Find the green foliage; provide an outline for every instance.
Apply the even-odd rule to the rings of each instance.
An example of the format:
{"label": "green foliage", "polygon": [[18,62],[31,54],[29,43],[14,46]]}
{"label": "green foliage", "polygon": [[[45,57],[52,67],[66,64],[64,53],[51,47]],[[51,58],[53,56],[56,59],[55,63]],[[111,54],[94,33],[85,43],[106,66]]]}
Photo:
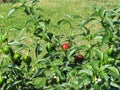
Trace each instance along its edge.
{"label": "green foliage", "polygon": [[[107,90],[112,89],[116,90],[120,89],[120,66],[119,68],[120,60],[120,42],[119,44],[120,38],[120,5],[111,10],[106,10],[100,7],[94,6],[94,10],[93,14],[88,17],[79,24],[78,24],[77,28],[81,33],[75,36],[74,34],[65,36],[65,34],[55,35],[48,29],[52,19],[48,19],[44,17],[41,13],[42,9],[34,7],[39,0],[33,0],[30,2],[27,0],[19,0],[13,3],[20,3],[20,6],[16,6],[15,8],[10,11],[6,17],[8,18],[18,9],[23,8],[23,12],[30,18],[26,23],[24,29],[19,29],[19,35],[17,39],[11,41],[7,38],[7,34],[0,35],[0,53],[2,56],[0,63],[0,88],[4,90],[39,90],[43,89],[47,90],[54,89],[73,89],[77,90],[86,89],[84,90],[93,89],[98,90],[105,89]],[[32,33],[33,37],[31,38],[32,42],[28,45],[21,41],[27,37],[22,36],[23,32],[32,24],[34,28]],[[63,19],[58,22],[58,28],[62,25],[69,24],[71,29],[73,29],[72,24],[69,20]],[[88,43],[87,45],[77,45],[78,42],[75,42],[74,39],[79,37],[82,36],[84,41]],[[91,33],[92,25],[94,25],[98,27],[94,33]],[[34,52],[32,51],[34,47]]]}

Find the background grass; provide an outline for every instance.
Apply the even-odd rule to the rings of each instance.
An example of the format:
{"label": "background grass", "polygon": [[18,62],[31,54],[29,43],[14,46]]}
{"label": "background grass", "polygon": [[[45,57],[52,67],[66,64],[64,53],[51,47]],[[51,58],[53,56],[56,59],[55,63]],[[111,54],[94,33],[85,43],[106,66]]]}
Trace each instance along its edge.
{"label": "background grass", "polygon": [[[57,35],[61,34],[70,35],[72,33],[76,34],[81,32],[76,30],[76,25],[77,25],[85,18],[91,14],[93,10],[92,6],[97,5],[103,7],[107,9],[110,9],[115,6],[115,5],[120,3],[120,0],[40,0],[40,1],[37,5],[37,7],[41,7],[44,11],[44,14],[45,18],[50,19],[51,19],[51,21],[49,29],[52,32]],[[29,19],[25,13],[23,13],[23,9],[18,10],[11,15],[9,19],[6,19],[6,17],[8,13],[15,5],[14,5],[10,3],[6,3],[4,4],[0,4],[0,15],[4,17],[5,18],[0,18],[0,33],[4,33],[7,32],[8,34],[9,40],[17,40],[20,33],[18,32],[23,29],[26,21]],[[25,41],[26,43],[30,43],[32,42],[30,38],[33,38],[33,27],[31,26],[28,27],[23,34],[23,36],[28,37]],[[73,27],[72,29],[70,28],[68,24],[64,25],[60,25],[62,26],[60,28],[56,27],[59,20],[62,20],[60,19],[65,19],[70,20]],[[79,41],[79,43],[83,43],[81,39],[77,38],[76,42]],[[15,30],[11,30],[14,28],[19,28],[21,29],[17,31]],[[72,17],[76,15],[81,16],[78,18],[74,18]]]}
{"label": "background grass", "polygon": [[[95,4],[99,6],[105,7],[105,8],[109,9],[114,6],[120,2],[120,0],[40,0],[40,1],[37,6],[42,8],[44,10],[45,14],[46,17],[51,19],[52,25],[56,24],[59,20],[66,18],[68,18],[67,15],[78,15],[82,17],[79,20],[77,17],[77,20],[73,20],[72,22],[74,26],[80,22],[81,20],[87,16],[92,13],[92,6]],[[9,29],[13,27],[23,27],[25,22],[26,22],[28,18],[26,16],[22,11],[23,10],[19,10],[13,14],[9,20],[2,20],[0,17],[0,25],[1,29],[3,27],[9,28]],[[0,4],[0,15],[4,16],[5,17],[10,10],[15,6],[9,3],[4,3],[6,4]]]}

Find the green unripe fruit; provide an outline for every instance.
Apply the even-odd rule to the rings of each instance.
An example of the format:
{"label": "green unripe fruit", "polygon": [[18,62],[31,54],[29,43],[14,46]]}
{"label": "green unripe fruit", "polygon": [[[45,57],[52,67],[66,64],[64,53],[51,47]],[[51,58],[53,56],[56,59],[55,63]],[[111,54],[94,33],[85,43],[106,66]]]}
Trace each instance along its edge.
{"label": "green unripe fruit", "polygon": [[108,49],[107,53],[109,56],[113,55],[113,51],[114,52],[112,47]]}
{"label": "green unripe fruit", "polygon": [[21,54],[19,53],[15,53],[13,56],[14,65],[15,64],[17,65],[20,66],[22,61],[21,58]]}
{"label": "green unripe fruit", "polygon": [[5,45],[2,49],[5,54],[9,54],[10,50],[9,46],[7,45]]}
{"label": "green unripe fruit", "polygon": [[21,54],[19,53],[15,53],[13,57],[15,61],[16,60],[17,60],[21,58]]}
{"label": "green unripe fruit", "polygon": [[28,56],[24,56],[23,59],[24,62],[29,65],[31,62],[32,61],[30,56],[26,55]]}

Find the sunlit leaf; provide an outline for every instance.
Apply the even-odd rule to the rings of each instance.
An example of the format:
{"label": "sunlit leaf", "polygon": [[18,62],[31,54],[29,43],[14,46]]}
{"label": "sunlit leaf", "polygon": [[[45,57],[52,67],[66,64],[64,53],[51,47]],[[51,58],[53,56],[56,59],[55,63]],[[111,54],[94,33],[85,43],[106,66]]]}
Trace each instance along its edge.
{"label": "sunlit leaf", "polygon": [[91,60],[90,63],[92,67],[93,67],[95,72],[99,70],[99,62],[100,64],[99,60]]}
{"label": "sunlit leaf", "polygon": [[93,76],[93,71],[92,70],[82,69],[84,70],[80,70],[78,73],[78,74],[82,74],[83,73],[88,75]]}
{"label": "sunlit leaf", "polygon": [[7,18],[16,11],[16,8],[12,8],[14,9],[11,9],[7,15]]}
{"label": "sunlit leaf", "polygon": [[117,68],[113,66],[107,68],[109,69],[109,70],[114,73],[114,74],[119,76],[120,74]]}

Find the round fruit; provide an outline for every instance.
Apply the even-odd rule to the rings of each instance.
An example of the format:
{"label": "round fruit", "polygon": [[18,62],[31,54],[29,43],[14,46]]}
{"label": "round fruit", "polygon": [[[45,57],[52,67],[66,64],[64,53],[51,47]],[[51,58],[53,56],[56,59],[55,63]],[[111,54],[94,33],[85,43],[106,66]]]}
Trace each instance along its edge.
{"label": "round fruit", "polygon": [[8,45],[5,45],[2,50],[4,50],[2,51],[6,54],[9,54],[10,50],[10,49]]}
{"label": "round fruit", "polygon": [[82,54],[78,54],[75,58],[76,63],[77,62],[81,62],[83,59],[84,58]]}
{"label": "round fruit", "polygon": [[27,55],[28,56],[24,56],[23,59],[23,60],[26,64],[30,64],[31,62],[31,57]]}
{"label": "round fruit", "polygon": [[13,57],[15,61],[16,60],[17,60],[21,58],[21,54],[19,53],[15,53]]}
{"label": "round fruit", "polygon": [[0,85],[4,84],[3,83],[3,79],[1,75],[0,77]]}
{"label": "round fruit", "polygon": [[68,50],[70,46],[69,45],[68,43],[64,43],[62,46],[63,50]]}
{"label": "round fruit", "polygon": [[113,53],[113,48],[112,47],[108,49],[107,53],[110,57]]}

